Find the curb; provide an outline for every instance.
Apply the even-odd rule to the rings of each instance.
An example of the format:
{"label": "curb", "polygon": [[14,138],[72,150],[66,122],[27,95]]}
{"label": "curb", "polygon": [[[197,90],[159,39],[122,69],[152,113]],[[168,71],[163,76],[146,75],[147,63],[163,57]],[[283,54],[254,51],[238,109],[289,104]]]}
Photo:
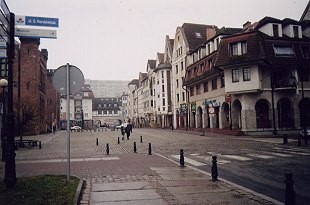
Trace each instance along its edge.
{"label": "curb", "polygon": [[81,204],[79,202],[79,201],[81,194],[82,189],[84,182],[81,178],[75,175],[70,175],[77,178],[81,180],[80,181],[77,188],[74,199],[74,203],[72,204],[77,205]]}
{"label": "curb", "polygon": [[[247,188],[234,183],[219,177],[218,178],[219,180],[230,185],[235,187],[252,194],[261,198],[265,200],[273,203],[277,205],[283,205],[284,203],[272,198],[260,193],[254,191]],[[208,172],[201,170],[190,165],[186,165],[186,167],[187,167],[194,170],[206,175],[210,176],[212,175]],[[178,165],[179,165],[179,163],[160,154],[156,153],[156,155],[157,155],[174,163]]]}

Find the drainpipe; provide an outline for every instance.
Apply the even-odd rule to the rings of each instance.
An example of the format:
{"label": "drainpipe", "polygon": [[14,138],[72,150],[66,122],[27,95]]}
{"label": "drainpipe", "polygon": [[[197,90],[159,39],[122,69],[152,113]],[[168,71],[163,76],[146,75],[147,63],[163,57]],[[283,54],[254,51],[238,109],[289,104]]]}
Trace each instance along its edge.
{"label": "drainpipe", "polygon": [[190,116],[191,112],[190,111],[189,96],[189,91],[187,90],[187,86],[182,86],[182,90],[183,88],[186,92],[186,99],[187,103],[186,101],[187,107],[188,121],[186,129],[189,130],[190,128]]}

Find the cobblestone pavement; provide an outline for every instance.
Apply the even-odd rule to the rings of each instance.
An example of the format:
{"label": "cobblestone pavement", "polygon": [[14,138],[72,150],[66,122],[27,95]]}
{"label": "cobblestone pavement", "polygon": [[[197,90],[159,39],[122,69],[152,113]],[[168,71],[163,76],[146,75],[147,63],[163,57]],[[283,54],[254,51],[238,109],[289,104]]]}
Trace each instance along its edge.
{"label": "cobblestone pavement", "polygon": [[[98,132],[72,132],[70,143],[70,156],[71,160],[70,167],[70,174],[80,176],[85,182],[81,200],[81,204],[100,204],[92,201],[92,188],[94,184],[138,182],[147,182],[166,203],[171,204],[197,204],[200,195],[189,194],[180,190],[176,190],[176,186],[182,188],[182,177],[174,180],[164,178],[166,175],[159,172],[164,170],[174,172],[173,169],[181,169],[178,165],[165,158],[159,156],[155,153],[167,154],[178,153],[180,149],[190,150],[193,148],[202,152],[213,151],[213,147],[208,145],[207,140],[211,141],[217,134],[211,133],[211,137],[206,136],[190,135],[187,133],[156,129],[134,129],[130,140],[122,140],[120,131],[115,131],[105,130]],[[68,169],[67,156],[67,133],[64,131],[60,131],[53,134],[24,137],[24,139],[36,139],[42,141],[42,150],[37,147],[21,148],[16,151],[16,172],[18,177],[46,174],[61,174],[66,175]],[[210,202],[200,204],[274,204],[259,196],[228,184],[222,181],[216,182],[221,190],[225,188],[224,193],[230,193],[229,197],[221,202],[217,199],[205,199]],[[200,181],[204,182],[206,187],[210,185],[210,177],[205,175],[200,179],[191,179],[186,183],[195,183],[199,185]],[[1,176],[4,176],[4,163],[0,163],[0,168]],[[188,137],[192,137],[195,143],[188,144]],[[232,148],[229,143],[223,143],[223,147]],[[151,143],[152,155],[149,155],[149,143]],[[136,141],[137,153],[134,153],[134,143]],[[168,183],[177,183],[176,180],[180,184],[174,186]],[[109,156],[107,153],[107,144],[109,144]],[[189,198],[184,198],[184,193],[188,194]],[[222,136],[218,136],[224,139],[229,137]],[[215,200],[217,203],[210,203]],[[193,200],[188,200],[191,196]],[[118,136],[120,139],[118,144]]]}

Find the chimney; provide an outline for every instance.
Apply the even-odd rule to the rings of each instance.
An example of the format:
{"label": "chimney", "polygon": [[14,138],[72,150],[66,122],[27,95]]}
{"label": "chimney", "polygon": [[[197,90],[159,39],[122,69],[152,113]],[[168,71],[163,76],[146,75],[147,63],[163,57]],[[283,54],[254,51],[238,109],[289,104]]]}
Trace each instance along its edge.
{"label": "chimney", "polygon": [[216,27],[214,26],[210,27],[207,27],[206,30],[207,40],[208,40],[215,36],[216,32]]}
{"label": "chimney", "polygon": [[251,22],[247,21],[247,22],[243,24],[243,28],[244,30],[248,28],[251,24]]}

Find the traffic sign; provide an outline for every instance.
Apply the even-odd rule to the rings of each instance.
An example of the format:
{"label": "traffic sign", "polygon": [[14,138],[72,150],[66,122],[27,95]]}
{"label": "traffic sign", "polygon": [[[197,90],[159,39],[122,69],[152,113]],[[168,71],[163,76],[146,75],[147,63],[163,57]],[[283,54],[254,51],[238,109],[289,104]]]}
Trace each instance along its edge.
{"label": "traffic sign", "polygon": [[22,37],[39,38],[52,38],[56,39],[57,37],[57,31],[55,30],[40,29],[24,28],[16,28],[15,26],[15,36],[18,37]]}
{"label": "traffic sign", "polygon": [[81,70],[75,66],[71,65],[63,65],[57,69],[53,75],[53,79],[52,82],[55,89],[61,94],[66,95],[67,93],[67,66],[69,66],[68,70],[69,72],[69,93],[72,94],[79,92],[84,84],[84,76]]}
{"label": "traffic sign", "polygon": [[7,48],[7,43],[4,39],[0,37],[0,48]]}
{"label": "traffic sign", "polygon": [[15,18],[15,25],[30,26],[36,26],[53,27],[59,27],[59,19],[57,18],[44,17],[26,16],[16,15]]}

